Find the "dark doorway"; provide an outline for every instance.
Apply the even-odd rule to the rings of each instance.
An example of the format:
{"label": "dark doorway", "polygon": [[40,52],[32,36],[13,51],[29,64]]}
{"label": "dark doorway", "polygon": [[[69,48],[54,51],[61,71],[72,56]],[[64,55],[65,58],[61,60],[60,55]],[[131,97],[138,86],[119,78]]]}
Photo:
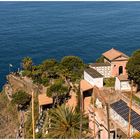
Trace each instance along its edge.
{"label": "dark doorway", "polygon": [[87,97],[91,97],[92,95],[92,91],[93,89],[89,90],[83,92],[83,96],[84,98]]}
{"label": "dark doorway", "polygon": [[47,105],[43,105],[42,108],[44,110],[51,109],[52,108],[52,104],[45,104]]}
{"label": "dark doorway", "polygon": [[123,66],[119,66],[119,75],[122,74],[123,74]]}

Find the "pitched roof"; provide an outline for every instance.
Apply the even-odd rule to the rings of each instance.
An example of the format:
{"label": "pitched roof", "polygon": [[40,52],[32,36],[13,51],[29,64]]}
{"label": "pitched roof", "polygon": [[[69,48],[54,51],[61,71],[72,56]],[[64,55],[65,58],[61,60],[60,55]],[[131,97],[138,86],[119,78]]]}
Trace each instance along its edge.
{"label": "pitched roof", "polygon": [[97,67],[107,66],[111,66],[111,64],[110,63],[94,63],[90,64],[90,66],[95,67]]}
{"label": "pitched roof", "polygon": [[113,48],[109,50],[102,54],[102,55],[110,60],[114,60],[116,58],[120,56],[124,56],[124,57],[128,58],[128,56],[121,52]]}
{"label": "pitched roof", "polygon": [[102,75],[94,69],[92,68],[88,68],[84,70],[86,71],[85,72],[89,74],[91,77],[96,78],[100,78],[104,76]]}
{"label": "pitched roof", "polygon": [[[123,100],[120,100],[110,105],[113,110],[115,110],[115,112],[116,112],[124,119],[128,122],[129,111],[129,107],[127,106],[127,102],[126,104]],[[131,112],[131,125],[140,132],[140,115],[132,109]]]}

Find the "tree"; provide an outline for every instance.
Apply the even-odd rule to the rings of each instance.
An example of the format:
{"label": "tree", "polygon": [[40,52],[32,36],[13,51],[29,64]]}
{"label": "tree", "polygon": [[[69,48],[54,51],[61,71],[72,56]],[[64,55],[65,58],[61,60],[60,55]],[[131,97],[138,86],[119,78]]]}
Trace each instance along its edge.
{"label": "tree", "polygon": [[54,59],[48,59],[44,61],[43,60],[42,67],[43,72],[46,72],[47,73],[47,77],[50,78],[54,78],[54,79],[59,77],[59,63]]}
{"label": "tree", "polygon": [[96,63],[104,63],[104,57],[102,56],[100,57],[96,60]]}
{"label": "tree", "polygon": [[54,100],[54,104],[60,104],[62,99],[64,99],[66,96],[69,90],[67,86],[65,84],[64,86],[64,81],[61,79],[57,80],[55,80],[53,84],[47,89],[47,95],[48,97],[52,97]]}
{"label": "tree", "polygon": [[57,65],[59,63],[54,59],[48,59],[44,61],[43,60],[42,67],[43,71],[46,71],[53,67]]}
{"label": "tree", "polygon": [[33,63],[31,58],[29,57],[25,57],[24,59],[23,57],[22,64],[24,70],[28,70],[31,71]]}
{"label": "tree", "polygon": [[41,77],[43,73],[42,69],[42,65],[36,65],[38,66],[33,66],[32,69],[32,78],[34,83],[41,83],[42,81]]}
{"label": "tree", "polygon": [[[61,106],[56,107],[58,108],[52,109],[51,109],[49,113],[50,123],[50,128],[48,128],[48,138],[52,138],[69,139],[77,139],[79,138],[80,130],[80,113],[73,109],[75,108],[70,108],[64,105]],[[82,137],[85,137],[88,131],[88,120],[83,114],[82,125]]]}
{"label": "tree", "polygon": [[61,66],[61,68],[63,73],[62,74],[64,73],[66,76],[67,77],[69,77],[71,79],[75,79],[73,80],[80,78],[81,78],[82,73],[84,68],[84,64],[83,62],[79,57],[75,56],[64,56],[66,57],[62,58],[61,63],[62,68]]}
{"label": "tree", "polygon": [[31,77],[32,76],[32,72],[28,70],[24,70],[22,73],[23,76]]}
{"label": "tree", "polygon": [[128,72],[128,76],[130,80],[134,80],[134,81],[138,86],[139,88],[140,84],[140,50],[136,50],[138,51],[135,51],[129,59],[129,60],[126,66],[127,72]]}
{"label": "tree", "polygon": [[12,98],[12,102],[16,104],[21,108],[26,106],[28,103],[29,105],[29,103],[31,99],[31,95],[30,95],[27,93],[21,90],[19,91],[14,94],[13,94]]}

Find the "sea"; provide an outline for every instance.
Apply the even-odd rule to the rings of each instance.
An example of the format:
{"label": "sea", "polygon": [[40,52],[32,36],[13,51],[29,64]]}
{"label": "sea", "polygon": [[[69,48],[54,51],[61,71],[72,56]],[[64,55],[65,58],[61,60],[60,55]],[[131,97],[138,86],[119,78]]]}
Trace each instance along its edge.
{"label": "sea", "polygon": [[[63,2],[7,2],[2,2],[1,0],[0,5],[0,90],[6,81],[6,75],[10,72],[17,71],[21,66],[21,61],[23,57],[30,56],[33,60],[34,64],[39,64],[44,60],[50,58],[56,58],[59,62],[61,58],[67,55],[75,55],[81,57],[85,63],[90,63],[94,62],[104,52],[112,48],[115,48],[125,53],[130,56],[135,50],[140,49],[140,2]],[[8,68],[11,63],[13,67]]]}

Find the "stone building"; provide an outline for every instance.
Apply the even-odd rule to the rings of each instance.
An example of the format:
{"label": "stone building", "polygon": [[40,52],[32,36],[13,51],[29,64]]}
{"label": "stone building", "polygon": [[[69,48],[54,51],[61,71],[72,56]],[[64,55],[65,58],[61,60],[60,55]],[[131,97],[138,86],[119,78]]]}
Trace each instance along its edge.
{"label": "stone building", "polygon": [[103,78],[115,77],[119,75],[126,75],[126,65],[128,61],[128,59],[129,57],[123,53],[113,48],[102,54],[103,58],[104,56],[104,63],[96,63],[90,64],[90,67],[96,70],[101,74],[105,77]]}
{"label": "stone building", "polygon": [[123,53],[113,48],[108,51],[102,54],[104,57],[104,63],[110,63],[111,67],[111,76],[114,77],[115,77],[121,74],[124,75],[126,75],[126,65],[128,61],[128,59],[129,57]]}

